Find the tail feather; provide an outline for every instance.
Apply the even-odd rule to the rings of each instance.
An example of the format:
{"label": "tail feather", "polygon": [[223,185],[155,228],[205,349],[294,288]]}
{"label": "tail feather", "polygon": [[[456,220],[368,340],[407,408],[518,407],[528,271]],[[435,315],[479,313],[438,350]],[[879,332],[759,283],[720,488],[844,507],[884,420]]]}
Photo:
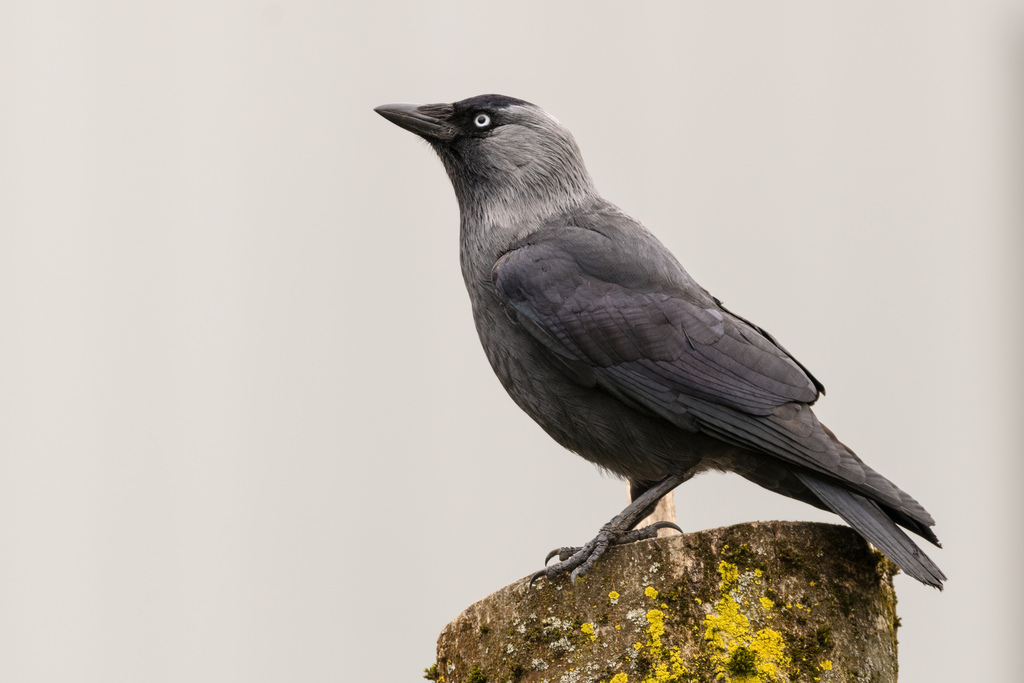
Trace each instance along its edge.
{"label": "tail feather", "polygon": [[806,473],[795,473],[802,483],[809,489],[830,509],[842,518],[904,571],[908,575],[928,585],[941,589],[946,577],[933,561],[919,549],[915,543],[905,534],[877,503],[859,494],[842,488]]}
{"label": "tail feather", "polygon": [[924,538],[936,546],[941,548],[942,544],[930,527],[922,523],[918,520],[910,517],[901,510],[895,509],[883,504],[879,504],[884,513],[898,525]]}

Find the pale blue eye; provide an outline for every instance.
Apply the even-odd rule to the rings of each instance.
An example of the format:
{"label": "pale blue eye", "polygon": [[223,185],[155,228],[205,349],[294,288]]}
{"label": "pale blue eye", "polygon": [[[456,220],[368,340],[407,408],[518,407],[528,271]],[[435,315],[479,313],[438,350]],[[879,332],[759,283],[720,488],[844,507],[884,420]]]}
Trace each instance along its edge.
{"label": "pale blue eye", "polygon": [[490,124],[491,120],[488,114],[480,113],[475,117],[474,122],[475,126],[479,128],[485,128]]}

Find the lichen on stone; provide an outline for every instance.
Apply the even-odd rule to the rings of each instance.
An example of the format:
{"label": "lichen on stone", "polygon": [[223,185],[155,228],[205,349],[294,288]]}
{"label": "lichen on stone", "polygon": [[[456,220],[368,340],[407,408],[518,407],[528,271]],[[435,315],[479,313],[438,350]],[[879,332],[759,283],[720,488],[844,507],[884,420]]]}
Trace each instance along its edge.
{"label": "lichen on stone", "polygon": [[[753,571],[741,573],[735,564],[723,561],[718,565],[718,572],[722,579],[719,585],[720,596],[703,622],[704,638],[715,673],[719,679],[747,683],[777,681],[786,680],[785,672],[791,664],[781,633],[768,627],[755,629],[737,598],[743,599],[743,584],[754,585],[757,574]],[[772,601],[762,596],[755,602],[766,613],[771,609]],[[748,599],[744,601],[749,610],[751,603]]]}
{"label": "lichen on stone", "polygon": [[[494,683],[523,683],[527,680],[551,683],[767,683],[781,681],[854,680],[874,663],[851,668],[844,650],[851,622],[878,629],[884,647],[895,656],[895,635],[884,641],[895,620],[895,600],[884,564],[843,536],[831,545],[775,524],[763,535],[726,529],[703,532],[692,541],[652,541],[609,550],[609,561],[590,577],[590,587],[560,579],[528,587],[526,581],[517,583],[498,596],[467,610],[462,620],[447,628],[439,643],[437,673],[445,672],[446,683],[465,683],[475,664],[479,675]],[[872,599],[870,612],[864,612],[861,586],[877,585],[880,596]],[[814,561],[816,549],[830,549],[821,562]],[[613,553],[629,559],[616,566]],[[657,575],[648,571],[658,564]]]}
{"label": "lichen on stone", "polygon": [[688,677],[689,671],[684,664],[682,655],[679,647],[666,647],[662,640],[665,634],[665,615],[662,610],[654,609],[646,613],[645,618],[648,624],[646,631],[646,642],[633,644],[638,653],[638,657],[645,665],[645,671],[640,683],[679,683],[692,680]]}

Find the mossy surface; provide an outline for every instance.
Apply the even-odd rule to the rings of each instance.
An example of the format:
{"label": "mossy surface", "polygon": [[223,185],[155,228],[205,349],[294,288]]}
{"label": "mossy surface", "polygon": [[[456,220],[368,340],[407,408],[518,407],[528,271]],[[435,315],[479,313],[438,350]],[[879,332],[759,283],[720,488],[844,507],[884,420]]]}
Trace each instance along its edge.
{"label": "mossy surface", "polygon": [[[694,682],[845,681],[871,674],[877,683],[895,679],[895,597],[891,583],[891,566],[880,560],[847,528],[812,524],[760,523],[663,538],[611,549],[591,574],[572,585],[567,580],[543,581],[529,589],[525,578],[469,608],[440,634],[434,680],[447,682],[654,683]],[[868,672],[863,662],[870,660],[874,669]]]}

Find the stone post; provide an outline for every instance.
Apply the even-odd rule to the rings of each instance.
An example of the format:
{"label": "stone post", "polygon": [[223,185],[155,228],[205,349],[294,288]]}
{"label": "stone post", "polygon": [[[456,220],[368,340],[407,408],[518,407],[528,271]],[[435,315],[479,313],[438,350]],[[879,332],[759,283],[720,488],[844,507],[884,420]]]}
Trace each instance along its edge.
{"label": "stone post", "polygon": [[531,590],[526,577],[473,604],[443,629],[438,641],[436,662],[425,677],[448,683],[581,683],[760,682],[779,681],[893,683],[897,680],[896,598],[891,579],[896,567],[848,527],[811,523],[767,522],[745,524],[612,547],[589,574],[572,586],[567,579],[538,581]]}

